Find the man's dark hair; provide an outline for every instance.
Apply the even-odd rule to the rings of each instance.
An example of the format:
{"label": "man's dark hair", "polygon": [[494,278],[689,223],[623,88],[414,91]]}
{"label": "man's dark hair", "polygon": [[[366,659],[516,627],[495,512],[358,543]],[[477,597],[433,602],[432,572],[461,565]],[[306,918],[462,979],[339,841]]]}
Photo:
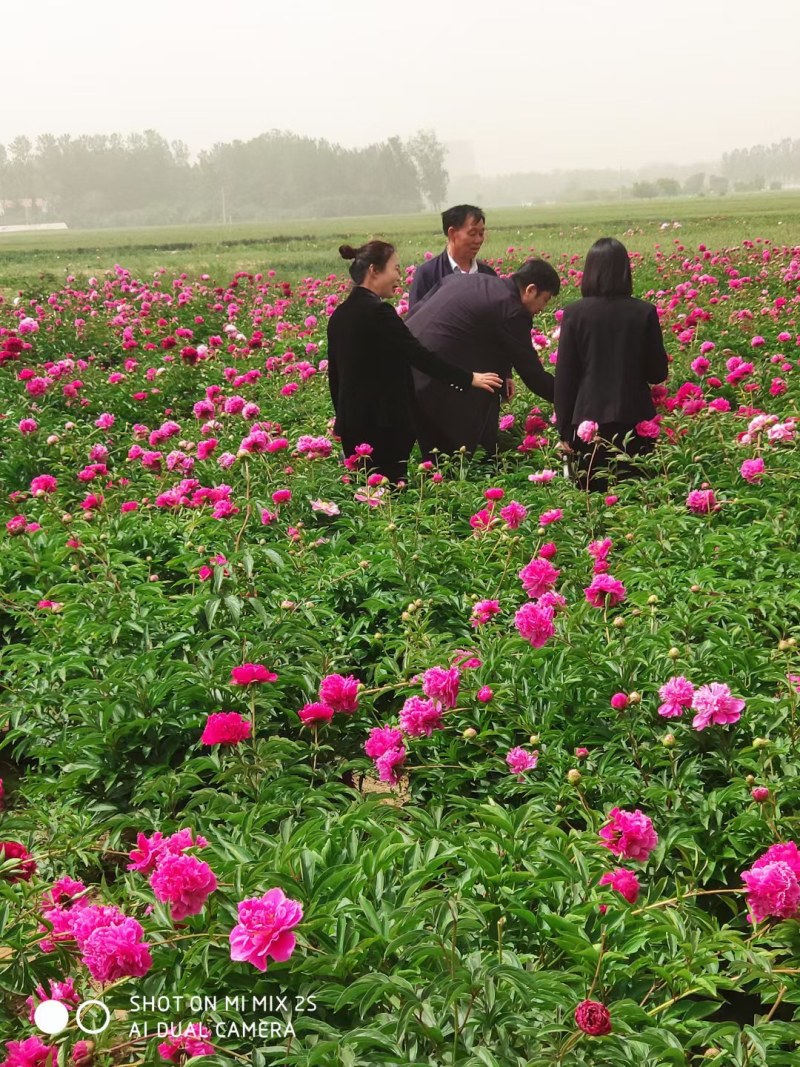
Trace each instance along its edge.
{"label": "man's dark hair", "polygon": [[468,221],[473,219],[477,222],[481,222],[485,223],[485,215],[482,209],[474,205],[462,204],[447,209],[442,214],[442,226],[444,235],[447,236],[450,226],[457,230],[462,228]]}
{"label": "man's dark hair", "polygon": [[559,293],[561,285],[558,273],[551,264],[540,258],[533,258],[526,261],[512,276],[518,288],[522,291],[530,285],[536,286],[537,290],[548,292],[554,296]]}
{"label": "man's dark hair", "polygon": [[590,248],[585,261],[581,286],[582,297],[630,297],[632,293],[632,279],[629,255],[624,245],[614,238],[601,238]]}

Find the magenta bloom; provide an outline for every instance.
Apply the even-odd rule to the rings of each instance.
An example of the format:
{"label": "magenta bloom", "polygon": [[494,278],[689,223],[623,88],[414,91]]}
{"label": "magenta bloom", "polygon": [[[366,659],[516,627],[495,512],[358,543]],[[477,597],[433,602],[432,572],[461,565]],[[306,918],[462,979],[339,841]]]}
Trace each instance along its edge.
{"label": "magenta bloom", "polygon": [[501,611],[500,604],[498,600],[483,600],[478,602],[474,605],[471,620],[471,625],[476,628],[486,624],[496,615]]}
{"label": "magenta bloom", "polygon": [[609,1011],[602,1003],[584,999],[576,1008],[574,1015],[576,1024],[580,1030],[591,1036],[604,1036],[612,1032],[612,1025]]}
{"label": "magenta bloom", "polygon": [[439,701],[445,709],[450,709],[455,707],[457,703],[460,684],[460,671],[455,666],[448,669],[436,666],[426,671],[423,676],[423,691],[428,697]]}
{"label": "magenta bloom", "polygon": [[539,526],[545,526],[560,520],[563,516],[563,510],[559,508],[546,511],[539,516]]}
{"label": "magenta bloom", "polygon": [[700,687],[695,694],[691,705],[696,714],[692,722],[694,728],[700,731],[711,725],[725,725],[735,723],[740,719],[745,703],[743,699],[733,697],[728,686],[721,683],[714,683]]}
{"label": "magenta bloom", "polygon": [[45,1045],[36,1035],[20,1041],[11,1041],[6,1044],[6,1057],[3,1061],[3,1067],[54,1067],[57,1062],[58,1050],[56,1046]]}
{"label": "magenta bloom", "polygon": [[800,852],[795,842],[773,844],[753,865],[754,870],[775,862],[784,862],[789,866],[800,881]]}
{"label": "magenta bloom", "polygon": [[500,510],[500,516],[506,523],[510,529],[517,529],[527,517],[527,509],[522,505],[515,501],[509,501],[511,502]]}
{"label": "magenta bloom", "polygon": [[770,798],[770,790],[766,787],[758,786],[751,789],[751,798],[758,803],[764,803]]}
{"label": "magenta bloom", "polygon": [[331,674],[322,679],[319,690],[319,698],[321,702],[329,706],[336,712],[352,713],[356,711],[358,706],[358,693],[360,680],[351,675],[346,677],[339,674]]}
{"label": "magenta bloom", "polygon": [[208,896],[217,888],[217,879],[209,865],[193,856],[183,854],[178,856],[167,854],[159,862],[150,880],[156,898],[163,903],[169,902],[171,906],[171,914],[174,921],[182,921],[186,916],[200,914]]}
{"label": "magenta bloom", "polygon": [[629,705],[629,699],[626,693],[618,692],[613,695],[610,701],[611,707],[615,710],[623,710]]}
{"label": "magenta bloom", "polygon": [[759,484],[762,480],[765,469],[764,459],[758,458],[746,460],[741,464],[740,471],[741,477],[751,484]]}
{"label": "magenta bloom", "polygon": [[586,599],[591,604],[597,608],[613,607],[625,600],[627,593],[624,584],[610,575],[601,573],[595,575],[589,587],[584,590]]}
{"label": "magenta bloom", "polygon": [[183,1063],[185,1059],[200,1056],[214,1055],[215,1049],[213,1044],[207,1039],[211,1037],[211,1031],[198,1022],[181,1026],[181,1034],[172,1034],[168,1036],[166,1041],[159,1044],[158,1049],[159,1055],[167,1061]]}
{"label": "magenta bloom", "polygon": [[719,509],[721,505],[717,501],[713,490],[709,489],[691,490],[686,499],[686,505],[689,510],[696,514],[708,514]]}
{"label": "magenta bloom", "polygon": [[277,681],[278,676],[261,664],[247,663],[231,669],[231,684],[241,686],[256,683],[265,683]]}
{"label": "magenta bloom", "polygon": [[528,641],[535,648],[542,647],[555,633],[555,627],[553,623],[553,608],[539,605],[529,602],[521,607],[515,614],[515,625],[521,637]]}
{"label": "magenta bloom", "polygon": [[385,752],[393,748],[399,748],[403,746],[403,733],[398,729],[385,726],[371,729],[369,737],[364,746],[365,754],[374,760],[382,756]]}
{"label": "magenta bloom", "polygon": [[748,902],[753,922],[759,922],[770,917],[783,918],[792,918],[797,915],[800,904],[800,885],[797,874],[788,863],[778,860],[764,863],[763,858],[749,870],[742,873],[742,879],[747,887]]}
{"label": "magenta bloom", "polygon": [[83,961],[97,982],[110,982],[126,977],[143,977],[150,969],[152,962],[149,946],[142,939],[144,931],[141,925],[132,918],[124,917],[121,922],[96,927],[82,944]]}
{"label": "magenta bloom", "polygon": [[640,887],[639,879],[633,871],[623,868],[616,868],[612,871],[607,872],[600,878],[599,885],[609,885],[618,892],[630,903],[635,903],[638,898]]}
{"label": "magenta bloom", "polygon": [[207,745],[216,745],[221,744],[232,745],[240,743],[250,737],[252,728],[251,722],[236,712],[220,712],[210,714],[207,719],[200,743]]}
{"label": "magenta bloom", "polygon": [[591,443],[594,439],[599,428],[597,422],[590,420],[585,420],[578,425],[577,436],[585,443]]}
{"label": "magenta bloom", "polygon": [[633,812],[629,812],[616,807],[609,812],[609,823],[600,830],[600,836],[603,840],[603,844],[612,852],[626,859],[645,862],[650,853],[658,845],[658,837],[654,830],[651,820],[638,809]]}
{"label": "magenta bloom", "polygon": [[399,714],[400,727],[409,737],[430,736],[433,730],[444,729],[441,704],[431,699],[426,700],[413,696],[406,700]]}
{"label": "magenta bloom", "polygon": [[480,702],[486,704],[492,700],[494,695],[493,690],[488,686],[483,686],[476,692],[476,699]]}
{"label": "magenta bloom", "polygon": [[37,864],[32,858],[26,847],[19,842],[11,840],[0,841],[0,863],[5,863],[13,859],[20,861],[13,867],[5,872],[2,876],[10,882],[28,881],[37,870]]}
{"label": "magenta bloom", "polygon": [[50,475],[40,475],[33,478],[30,484],[30,491],[32,495],[37,496],[51,493],[55,491],[57,487],[57,482],[56,478]]}
{"label": "magenta bloom", "polygon": [[399,778],[396,769],[404,764],[407,755],[405,747],[402,744],[398,747],[389,748],[375,760],[375,766],[380,780],[389,784],[398,784]]}
{"label": "magenta bloom", "polygon": [[536,768],[538,761],[538,749],[530,753],[521,747],[516,747],[508,751],[506,758],[506,762],[511,772],[521,780],[526,772]]}
{"label": "magenta bloom", "polygon": [[290,931],[303,919],[303,909],[300,903],[286,896],[280,888],[273,888],[260,897],[245,899],[238,904],[238,923],[230,933],[231,960],[249,962],[261,971],[266,971],[268,956],[279,962],[284,962],[290,958],[296,946],[296,936]]}
{"label": "magenta bloom", "polygon": [[334,709],[324,703],[315,702],[306,704],[297,713],[303,725],[315,729],[331,720],[334,714]]}
{"label": "magenta bloom", "polygon": [[560,574],[559,570],[552,565],[547,559],[533,558],[519,571],[519,576],[526,594],[533,599],[541,596],[553,588]]}
{"label": "magenta bloom", "polygon": [[659,696],[663,702],[658,709],[658,714],[663,717],[678,717],[682,715],[684,709],[691,707],[695,692],[694,686],[684,676],[677,676],[668,680],[659,690]]}

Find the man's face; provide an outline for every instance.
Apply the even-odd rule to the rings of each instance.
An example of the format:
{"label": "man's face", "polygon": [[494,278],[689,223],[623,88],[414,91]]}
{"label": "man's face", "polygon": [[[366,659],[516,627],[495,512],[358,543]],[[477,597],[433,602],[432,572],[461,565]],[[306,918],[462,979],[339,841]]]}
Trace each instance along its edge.
{"label": "man's face", "polygon": [[544,290],[540,290],[534,285],[529,285],[521,294],[521,301],[530,314],[534,315],[541,311],[551,299],[552,294]]}
{"label": "man's face", "polygon": [[473,260],[477,257],[485,238],[485,222],[472,216],[466,220],[464,225],[460,228],[450,227],[448,231],[448,241],[452,249],[453,258],[457,259],[461,258]]}

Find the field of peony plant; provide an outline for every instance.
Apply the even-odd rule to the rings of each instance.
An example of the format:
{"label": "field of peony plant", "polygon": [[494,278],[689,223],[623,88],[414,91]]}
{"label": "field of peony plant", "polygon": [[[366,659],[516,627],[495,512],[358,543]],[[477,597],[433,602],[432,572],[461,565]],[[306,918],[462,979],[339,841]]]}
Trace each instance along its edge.
{"label": "field of peony plant", "polygon": [[[4,488],[0,564],[0,778],[0,1063],[6,1067],[204,1062],[272,1067],[502,1067],[793,1066],[800,1056],[800,752],[800,461],[800,250],[763,237],[716,249],[670,238],[634,258],[635,292],[657,304],[672,364],[667,388],[659,390],[646,478],[588,497],[562,477],[550,409],[533,406],[522,388],[501,419],[504,454],[496,466],[462,457],[417,466],[398,492],[342,463],[332,431],[325,358],[325,321],[348,288],[337,274],[288,280],[273,271],[216,278],[113,270],[0,304],[0,479]],[[559,308],[578,297],[582,256],[564,255],[556,262],[565,284],[532,336],[545,364],[557,362]],[[513,269],[529,250],[510,245],[500,269]]]}

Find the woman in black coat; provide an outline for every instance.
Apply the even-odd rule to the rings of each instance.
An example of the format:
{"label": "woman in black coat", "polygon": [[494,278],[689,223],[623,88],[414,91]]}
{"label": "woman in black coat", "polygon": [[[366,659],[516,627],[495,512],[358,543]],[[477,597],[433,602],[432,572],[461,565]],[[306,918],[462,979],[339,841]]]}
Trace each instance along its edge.
{"label": "woman in black coat", "polygon": [[460,390],[474,387],[492,391],[500,390],[503,380],[495,373],[473,373],[448,364],[418,342],[386,299],[392,296],[402,277],[394,246],[374,239],[356,250],[347,244],[339,248],[342,258],[353,260],[349,272],[355,284],[348,298],[333,312],[328,324],[328,372],[331,395],[336,415],[334,430],[341,439],[346,458],[352,457],[361,443],[373,447],[367,464],[394,483],[406,477],[407,462],[416,437],[413,415],[412,366]]}
{"label": "woman in black coat", "polygon": [[[593,245],[586,257],[581,287],[582,299],[565,308],[561,324],[554,387],[554,403],[560,440],[566,452],[578,454],[579,482],[583,488],[605,491],[609,466],[614,464],[618,478],[636,475],[635,464],[626,463],[623,457],[640,455],[654,450],[654,438],[638,432],[635,427],[652,421],[656,413],[650,386],[665,381],[669,364],[655,305],[632,297],[631,261],[623,244],[612,238],[602,238]],[[580,437],[577,430],[585,423],[597,423],[597,429],[584,425]]]}

